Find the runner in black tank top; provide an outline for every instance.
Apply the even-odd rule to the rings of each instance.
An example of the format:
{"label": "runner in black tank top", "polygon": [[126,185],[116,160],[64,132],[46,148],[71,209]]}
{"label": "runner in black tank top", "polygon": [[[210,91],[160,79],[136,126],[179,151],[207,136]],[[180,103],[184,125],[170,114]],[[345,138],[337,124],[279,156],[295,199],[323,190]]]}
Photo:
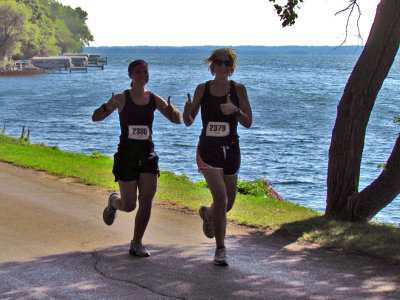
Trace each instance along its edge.
{"label": "runner in black tank top", "polygon": [[210,57],[205,60],[205,64],[210,64],[210,72],[215,76],[213,80],[197,85],[192,102],[189,94],[184,110],[183,117],[186,126],[191,126],[201,107],[201,113],[203,128],[200,136],[196,158],[199,169],[203,174],[213,197],[213,202],[210,207],[203,206],[198,210],[203,222],[203,231],[206,236],[212,239],[215,235],[216,247],[214,263],[218,265],[228,265],[224,241],[226,230],[226,214],[233,206],[236,196],[237,183],[240,160],[239,138],[237,132],[237,122],[248,129],[252,124],[252,114],[245,86],[229,80],[236,67],[236,55],[229,47],[213,50]]}
{"label": "runner in black tank top", "polygon": [[114,110],[118,109],[121,130],[120,141],[117,152],[114,156],[113,172],[119,185],[121,196],[117,193],[112,193],[108,200],[108,204],[103,213],[103,221],[110,226],[114,221],[117,210],[128,212],[135,210],[137,200],[139,200],[139,207],[136,215],[134,232],[129,251],[130,255],[149,256],[150,252],[142,245],[142,239],[151,215],[152,201],[156,191],[159,173],[158,162],[158,157],[154,151],[154,145],[152,139],[152,132],[155,109],[159,110],[161,114],[175,124],[181,124],[181,113],[170,102],[170,97],[167,101],[145,89],[149,79],[148,66],[144,60],[136,60],[131,62],[128,68],[128,75],[132,80],[131,89],[112,96],[110,100],[95,110],[92,117],[93,121],[101,121],[110,115]]}
{"label": "runner in black tank top", "polygon": [[145,144],[150,147],[154,147],[152,140],[152,129],[154,117],[154,112],[156,109],[156,105],[155,98],[154,94],[150,93],[149,100],[146,105],[139,105],[135,103],[132,99],[130,95],[129,90],[125,90],[124,93],[126,100],[125,106],[121,112],[119,112],[119,118],[121,130],[120,141],[120,147],[125,146],[129,141],[140,144]]}
{"label": "runner in black tank top", "polygon": [[210,81],[205,82],[205,90],[200,105],[203,128],[199,139],[197,160],[199,167],[199,171],[203,167],[223,168],[225,175],[234,175],[238,172],[240,164],[240,154],[239,141],[237,131],[237,126],[238,122],[235,114],[224,115],[219,105],[226,103],[226,98],[229,93],[230,99],[233,104],[238,107],[238,98],[236,94],[236,90],[234,81],[230,81],[230,88],[228,94],[221,96],[215,96],[210,93]]}
{"label": "runner in black tank top", "polygon": [[120,142],[117,153],[114,156],[114,164],[113,171],[116,183],[119,180],[126,181],[139,180],[139,173],[153,173],[159,176],[158,157],[154,151],[154,145],[152,139],[152,128],[156,106],[154,94],[150,93],[149,102],[145,105],[139,105],[134,103],[128,89],[124,93],[126,99],[124,107],[119,114],[120,125],[121,129]]}

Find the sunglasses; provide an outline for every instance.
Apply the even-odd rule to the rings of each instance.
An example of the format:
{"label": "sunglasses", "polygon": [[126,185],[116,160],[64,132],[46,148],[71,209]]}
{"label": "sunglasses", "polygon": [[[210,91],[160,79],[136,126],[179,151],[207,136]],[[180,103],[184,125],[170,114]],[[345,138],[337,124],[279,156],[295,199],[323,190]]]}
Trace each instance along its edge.
{"label": "sunglasses", "polygon": [[233,65],[233,61],[229,60],[226,60],[217,59],[213,60],[213,63],[218,66],[221,66],[223,64],[227,67],[232,67]]}

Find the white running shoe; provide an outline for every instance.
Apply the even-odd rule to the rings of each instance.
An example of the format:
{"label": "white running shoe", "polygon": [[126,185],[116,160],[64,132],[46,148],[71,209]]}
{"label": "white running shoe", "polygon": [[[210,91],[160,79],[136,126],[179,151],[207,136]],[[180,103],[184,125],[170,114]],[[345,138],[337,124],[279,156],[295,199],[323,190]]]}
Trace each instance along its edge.
{"label": "white running shoe", "polygon": [[116,193],[112,193],[109,197],[108,204],[106,208],[104,209],[103,214],[103,220],[105,224],[109,226],[112,225],[115,219],[116,215],[116,209],[112,207],[111,202],[115,199],[119,198],[119,195]]}
{"label": "white running shoe", "polygon": [[213,261],[215,265],[227,266],[228,264],[227,256],[226,255],[226,251],[225,247],[223,248],[216,249],[214,259],[214,261]]}
{"label": "white running shoe", "polygon": [[214,233],[212,221],[207,217],[207,212],[208,208],[205,206],[201,206],[199,210],[199,214],[203,221],[203,232],[206,237],[210,238],[214,238]]}
{"label": "white running shoe", "polygon": [[136,241],[132,240],[131,243],[129,251],[129,254],[135,256],[145,257],[149,257],[150,256],[150,252],[143,246],[141,241]]}

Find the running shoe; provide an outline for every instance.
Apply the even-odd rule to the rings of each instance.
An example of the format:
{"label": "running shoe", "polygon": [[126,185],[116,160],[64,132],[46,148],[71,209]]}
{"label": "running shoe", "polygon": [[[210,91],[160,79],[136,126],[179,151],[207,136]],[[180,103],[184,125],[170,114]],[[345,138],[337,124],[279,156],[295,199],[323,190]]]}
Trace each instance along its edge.
{"label": "running shoe", "polygon": [[206,237],[210,238],[214,238],[214,233],[212,221],[207,217],[207,212],[208,208],[205,206],[201,206],[199,210],[199,214],[203,221],[203,232]]}
{"label": "running shoe", "polygon": [[215,252],[214,261],[213,261],[215,265],[226,266],[228,265],[228,259],[227,261],[226,251],[225,247],[221,248],[217,248]]}
{"label": "running shoe", "polygon": [[135,256],[145,257],[149,257],[150,256],[150,252],[142,245],[141,241],[136,241],[132,240],[131,243],[129,251],[129,254]]}
{"label": "running shoe", "polygon": [[111,203],[113,200],[118,198],[120,196],[116,193],[112,193],[109,197],[108,204],[106,208],[104,209],[103,214],[103,219],[105,224],[109,226],[112,225],[115,219],[116,215],[116,209],[112,207]]}

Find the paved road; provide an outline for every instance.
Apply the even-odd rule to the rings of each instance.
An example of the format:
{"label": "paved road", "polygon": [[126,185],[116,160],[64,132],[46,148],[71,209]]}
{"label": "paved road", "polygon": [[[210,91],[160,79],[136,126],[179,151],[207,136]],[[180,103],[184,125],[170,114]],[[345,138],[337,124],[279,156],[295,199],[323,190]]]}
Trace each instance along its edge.
{"label": "paved road", "polygon": [[87,187],[50,177],[40,172],[0,163],[0,299],[185,299],[400,299],[400,266],[358,256],[343,256],[333,252],[302,248],[298,245],[282,239],[229,225],[227,244],[230,267],[215,267],[211,262],[214,250],[214,243],[202,235],[200,218],[196,215],[170,210],[156,204],[144,241],[153,255],[148,258],[138,258],[127,255],[132,232],[134,214],[119,213],[114,225],[108,227],[102,223],[102,213],[108,193],[92,187]]}

